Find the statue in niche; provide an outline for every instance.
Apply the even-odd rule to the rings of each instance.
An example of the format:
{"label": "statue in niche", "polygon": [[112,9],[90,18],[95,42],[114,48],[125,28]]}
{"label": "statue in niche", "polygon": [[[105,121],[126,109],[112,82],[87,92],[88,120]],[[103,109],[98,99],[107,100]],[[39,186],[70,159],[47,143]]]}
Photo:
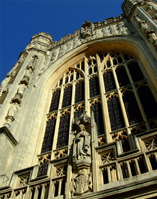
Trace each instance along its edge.
{"label": "statue in niche", "polygon": [[94,24],[86,20],[84,24],[82,25],[81,30],[81,36],[84,40],[85,39],[92,36],[93,34],[94,28]]}
{"label": "statue in niche", "polygon": [[73,160],[76,160],[85,159],[91,156],[90,140],[90,135],[86,130],[84,125],[82,124],[79,125],[80,131],[76,136],[74,140],[73,147]]}

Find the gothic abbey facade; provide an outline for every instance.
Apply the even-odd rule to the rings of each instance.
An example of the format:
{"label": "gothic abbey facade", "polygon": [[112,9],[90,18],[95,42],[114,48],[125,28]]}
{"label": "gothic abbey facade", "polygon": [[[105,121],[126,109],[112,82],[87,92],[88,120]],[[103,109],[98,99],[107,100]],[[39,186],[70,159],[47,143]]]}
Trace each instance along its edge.
{"label": "gothic abbey facade", "polygon": [[94,198],[103,198],[107,199],[114,198],[157,198],[157,76],[157,2],[153,0],[125,0],[122,7],[124,13],[117,18],[112,17],[101,22],[93,23],[86,20],[77,31],[64,37],[59,41],[53,41],[51,35],[42,32],[33,36],[30,42],[20,56],[18,61],[2,82],[0,88],[0,199],[64,199],[77,198],[81,199]]}

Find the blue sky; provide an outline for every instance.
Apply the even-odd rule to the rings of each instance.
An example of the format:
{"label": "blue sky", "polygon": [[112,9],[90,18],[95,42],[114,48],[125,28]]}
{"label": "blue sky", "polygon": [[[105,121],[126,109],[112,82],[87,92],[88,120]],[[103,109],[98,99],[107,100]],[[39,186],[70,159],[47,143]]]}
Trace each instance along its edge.
{"label": "blue sky", "polygon": [[13,66],[13,64],[17,62],[20,52],[22,52],[30,41],[31,37],[35,34],[37,34],[40,32],[44,32],[49,33],[53,37],[54,41],[58,41],[65,35],[74,33],[86,20],[93,22],[101,22],[110,17],[117,17],[124,12],[122,12],[121,6],[124,0],[44,0],[46,1],[38,0],[0,0],[0,82],[5,78],[6,74],[10,71]]}

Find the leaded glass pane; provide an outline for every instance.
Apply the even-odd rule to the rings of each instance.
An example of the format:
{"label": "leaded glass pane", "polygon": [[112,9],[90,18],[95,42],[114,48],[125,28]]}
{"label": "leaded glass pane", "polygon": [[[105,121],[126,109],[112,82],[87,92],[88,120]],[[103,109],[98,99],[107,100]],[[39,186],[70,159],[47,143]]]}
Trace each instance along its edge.
{"label": "leaded glass pane", "polygon": [[128,67],[131,74],[132,78],[134,82],[139,81],[143,79],[144,79],[144,77],[139,66],[137,62],[132,62],[128,64]]}
{"label": "leaded glass pane", "polygon": [[56,119],[54,118],[50,118],[52,119],[48,121],[46,127],[45,133],[43,141],[41,153],[43,153],[51,150],[52,149],[52,145],[54,134],[55,127],[56,121]]}
{"label": "leaded glass pane", "polygon": [[84,82],[80,82],[76,84],[75,95],[75,103],[79,102],[84,100]]}
{"label": "leaded glass pane", "polygon": [[80,117],[84,111],[84,109],[83,108],[79,108],[79,109],[75,111],[74,116],[75,119]]}
{"label": "leaded glass pane", "polygon": [[103,120],[102,111],[101,104],[99,103],[95,103],[91,108],[91,112],[95,113],[94,114],[95,121],[97,125],[98,136],[99,135],[104,134],[104,129]]}
{"label": "leaded glass pane", "polygon": [[152,93],[149,87],[145,86],[143,86],[139,88],[138,91],[139,96],[144,109],[147,117],[149,119],[157,117],[157,102],[156,102]]}
{"label": "leaded glass pane", "polygon": [[57,110],[58,108],[60,96],[60,90],[58,90],[54,92],[53,95],[50,107],[50,112]]}
{"label": "leaded glass pane", "polygon": [[116,70],[117,77],[119,84],[120,87],[130,84],[130,82],[128,76],[124,67],[118,67]]}
{"label": "leaded glass pane", "polygon": [[142,121],[142,117],[137,103],[134,95],[132,92],[126,92],[123,97],[125,107],[127,115],[129,122],[130,125],[137,123]]}
{"label": "leaded glass pane", "polygon": [[113,131],[124,127],[124,123],[121,110],[120,105],[118,98],[114,97],[113,97],[109,99],[108,102],[108,108],[110,120],[111,126],[111,130]]}
{"label": "leaded glass pane", "polygon": [[81,64],[81,68],[84,72],[84,61],[82,61]]}
{"label": "leaded glass pane", "polygon": [[39,168],[37,176],[39,177],[40,176],[47,175],[48,163],[43,163]]}
{"label": "leaded glass pane", "polygon": [[69,129],[70,115],[67,113],[61,117],[60,120],[59,129],[57,143],[57,148],[58,148],[68,145]]}
{"label": "leaded glass pane", "polygon": [[65,88],[64,91],[63,100],[62,107],[65,107],[71,105],[71,100],[72,90],[72,86],[69,86]]}
{"label": "leaded glass pane", "polygon": [[96,76],[94,77],[93,77],[89,80],[90,90],[90,97],[92,97],[96,96],[100,94],[99,87],[98,77]]}
{"label": "leaded glass pane", "polygon": [[104,73],[103,77],[104,79],[105,91],[107,92],[112,90],[116,88],[113,75],[111,71],[107,71],[109,72]]}

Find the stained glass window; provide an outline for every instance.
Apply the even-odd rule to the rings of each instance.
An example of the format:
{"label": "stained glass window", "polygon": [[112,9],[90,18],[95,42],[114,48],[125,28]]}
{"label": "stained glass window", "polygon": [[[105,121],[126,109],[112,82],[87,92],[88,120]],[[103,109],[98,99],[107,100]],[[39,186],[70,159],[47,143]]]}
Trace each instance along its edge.
{"label": "stained glass window", "polygon": [[156,102],[152,93],[149,87],[145,86],[143,86],[139,88],[138,91],[139,96],[144,109],[147,117],[149,119],[157,117],[157,102]]}
{"label": "stained glass window", "polygon": [[99,87],[98,77],[96,76],[92,77],[89,81],[90,89],[90,97],[92,97],[96,96],[100,94]]}
{"label": "stained glass window", "polygon": [[84,111],[84,109],[83,108],[79,108],[79,109],[75,111],[74,116],[74,118],[79,118],[82,114]]}
{"label": "stained glass window", "polygon": [[58,148],[68,145],[69,129],[70,116],[69,113],[67,113],[63,115],[60,119],[59,129],[57,143],[57,148]]}
{"label": "stained glass window", "polygon": [[105,91],[107,92],[112,90],[116,88],[114,80],[113,75],[111,71],[107,71],[109,72],[104,73],[103,77],[104,79]]}
{"label": "stained glass window", "polygon": [[116,70],[117,77],[119,84],[120,87],[125,86],[129,84],[130,84],[130,82],[128,76],[124,67],[118,67]]}
{"label": "stained glass window", "polygon": [[124,123],[121,110],[119,101],[117,97],[113,97],[109,99],[108,102],[108,108],[110,120],[111,125],[111,129],[112,131],[115,130],[119,129],[123,127],[124,127]]}
{"label": "stained glass window", "polygon": [[65,88],[64,91],[63,100],[62,107],[65,107],[71,105],[71,100],[72,90],[72,86],[69,86]]}
{"label": "stained glass window", "polygon": [[46,162],[47,163],[43,163],[39,168],[37,176],[39,177],[40,176],[47,175],[48,163]]}
{"label": "stained glass window", "polygon": [[54,118],[50,118],[52,119],[48,121],[46,126],[45,135],[43,141],[41,153],[43,153],[51,150],[52,149],[52,145],[54,134],[55,127],[56,121],[56,119]]}
{"label": "stained glass window", "polygon": [[123,178],[124,179],[129,177],[129,173],[128,170],[126,162],[125,164],[124,162],[121,166]]}
{"label": "stained glass window", "polygon": [[123,99],[127,115],[129,122],[130,125],[137,123],[142,121],[142,117],[137,103],[134,95],[132,92],[128,92],[124,93]]}
{"label": "stained glass window", "polygon": [[53,95],[50,107],[50,112],[57,110],[58,108],[60,96],[60,90],[58,90],[54,92]]}
{"label": "stained glass window", "polygon": [[80,82],[76,84],[75,95],[75,103],[79,102],[84,100],[84,82]]}
{"label": "stained glass window", "polygon": [[137,62],[132,62],[128,64],[128,67],[131,74],[132,78],[134,82],[139,81],[143,79],[144,79],[144,77],[139,66]]}
{"label": "stained glass window", "polygon": [[99,103],[95,103],[91,108],[91,115],[93,111],[94,115],[94,118],[97,125],[97,129],[98,135],[104,134],[104,129],[103,120],[102,111],[101,104]]}

